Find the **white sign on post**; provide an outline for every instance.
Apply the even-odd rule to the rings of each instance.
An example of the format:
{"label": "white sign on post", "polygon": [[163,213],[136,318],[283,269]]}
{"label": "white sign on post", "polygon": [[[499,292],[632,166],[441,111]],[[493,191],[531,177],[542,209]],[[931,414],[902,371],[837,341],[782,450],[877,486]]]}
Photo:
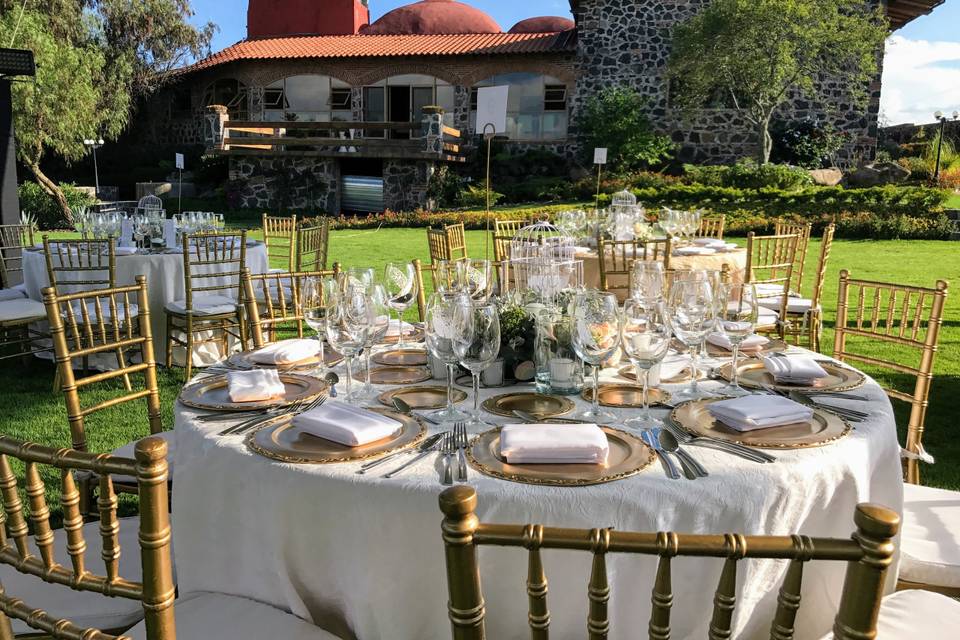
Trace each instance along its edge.
{"label": "white sign on post", "polygon": [[181,170],[185,168],[185,163],[184,154],[180,153],[176,153],[175,158],[176,168]]}
{"label": "white sign on post", "polygon": [[595,148],[594,153],[594,164],[603,165],[607,163],[608,152],[608,148]]}
{"label": "white sign on post", "polygon": [[506,133],[506,120],[509,91],[509,86],[496,86],[492,87],[482,87],[478,89],[478,98],[476,128],[476,133],[482,134],[485,130],[489,131],[487,125],[492,125],[496,134]]}

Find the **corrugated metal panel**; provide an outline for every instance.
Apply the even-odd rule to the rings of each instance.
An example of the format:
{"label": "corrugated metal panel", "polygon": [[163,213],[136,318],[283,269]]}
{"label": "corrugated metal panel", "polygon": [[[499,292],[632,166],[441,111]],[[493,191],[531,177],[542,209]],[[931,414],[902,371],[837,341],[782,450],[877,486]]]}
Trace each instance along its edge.
{"label": "corrugated metal panel", "polygon": [[341,209],[346,211],[369,212],[382,212],[384,208],[383,179],[369,176],[343,176],[341,188]]}

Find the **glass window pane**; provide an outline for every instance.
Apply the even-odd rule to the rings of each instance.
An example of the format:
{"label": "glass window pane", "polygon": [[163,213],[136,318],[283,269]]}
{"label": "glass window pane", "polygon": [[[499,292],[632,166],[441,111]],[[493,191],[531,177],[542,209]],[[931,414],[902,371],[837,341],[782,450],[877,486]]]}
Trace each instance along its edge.
{"label": "glass window pane", "polygon": [[364,87],[363,91],[364,105],[364,121],[371,122],[384,122],[386,118],[385,112],[384,87]]}

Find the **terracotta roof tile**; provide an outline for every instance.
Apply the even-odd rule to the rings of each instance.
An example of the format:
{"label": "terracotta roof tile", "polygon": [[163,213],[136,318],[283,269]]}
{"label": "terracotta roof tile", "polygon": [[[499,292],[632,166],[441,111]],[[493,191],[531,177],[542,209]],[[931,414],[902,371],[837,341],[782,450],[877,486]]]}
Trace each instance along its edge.
{"label": "terracotta roof tile", "polygon": [[571,30],[558,33],[514,33],[443,35],[371,35],[307,36],[272,38],[241,41],[182,70],[183,74],[198,71],[234,61],[280,59],[421,56],[474,55],[490,55],[540,53],[574,51],[576,46],[576,32]]}

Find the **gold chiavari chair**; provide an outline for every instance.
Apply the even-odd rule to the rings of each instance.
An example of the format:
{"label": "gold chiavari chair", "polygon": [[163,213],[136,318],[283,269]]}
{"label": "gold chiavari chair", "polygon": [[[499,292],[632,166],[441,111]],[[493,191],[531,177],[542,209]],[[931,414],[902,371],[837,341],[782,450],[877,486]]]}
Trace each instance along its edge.
{"label": "gold chiavari chair", "polygon": [[329,249],[329,219],[325,217],[313,225],[301,227],[298,233],[296,248],[296,272],[325,270],[327,265]]}
{"label": "gold chiavari chair", "polygon": [[[476,549],[483,545],[527,549],[527,594],[529,602],[528,622],[532,638],[543,640],[549,637],[550,615],[547,599],[548,584],[541,550],[550,549],[591,552],[593,559],[587,591],[588,602],[587,637],[591,640],[606,640],[610,631],[608,604],[610,593],[606,560],[610,553],[658,556],[659,563],[653,585],[649,637],[655,639],[669,638],[673,599],[671,573],[673,557],[710,557],[724,560],[715,596],[710,639],[731,638],[737,591],[737,574],[740,561],[754,559],[788,560],[789,564],[780,591],[770,637],[775,640],[793,637],[796,615],[800,605],[803,568],[810,561],[847,563],[846,577],[833,629],[835,640],[896,637],[882,633],[890,618],[881,608],[887,570],[892,563],[900,517],[893,511],[874,504],[859,504],[853,516],[856,529],[851,539],[815,538],[804,536],[687,535],[670,532],[648,533],[614,531],[610,529],[576,529],[523,525],[481,523],[476,515],[477,497],[474,488],[463,485],[444,490],[439,499],[447,570],[448,612],[454,640],[480,640],[485,637],[485,609]],[[956,611],[960,605],[936,594],[908,592],[890,598],[943,605]]]}
{"label": "gold chiavari chair", "polygon": [[523,227],[528,226],[529,222],[525,220],[494,220],[494,235],[499,236],[507,236],[511,238],[515,236]]}
{"label": "gold chiavari chair", "polygon": [[745,273],[745,283],[754,284],[759,298],[776,301],[776,309],[761,307],[757,325],[757,332],[775,333],[783,337],[783,319],[785,318],[796,248],[799,239],[797,235],[758,236],[752,231],[748,235],[747,250],[747,263]]}
{"label": "gold chiavari chair", "polygon": [[492,236],[493,251],[495,260],[500,261],[510,259],[511,244],[515,236],[509,235],[498,234],[494,232]]}
{"label": "gold chiavari chair", "polygon": [[791,287],[791,292],[800,297],[803,282],[803,278],[805,270],[805,260],[807,256],[812,229],[812,223],[794,224],[781,220],[777,220],[775,227],[775,235],[799,235],[795,256],[794,266]]}
{"label": "gold chiavari chair", "polygon": [[26,297],[26,292],[22,285],[22,274],[23,270],[22,257],[23,250],[34,247],[35,242],[33,225],[14,224],[12,225],[0,225],[0,287],[0,300],[20,298]]}
{"label": "gold chiavari chair", "polygon": [[671,246],[672,242],[671,238],[651,240],[635,240],[619,241],[606,239],[601,236],[598,240],[598,259],[601,290],[615,293],[620,297],[629,297],[631,284],[630,274],[633,263],[638,260],[659,261],[663,263],[665,271],[670,269]]}
{"label": "gold chiavari chair", "polygon": [[[806,340],[806,344],[811,350],[819,352],[821,348],[822,326],[822,310],[821,303],[826,277],[826,272],[835,231],[835,224],[830,224],[825,229],[822,239],[817,272],[810,298],[795,297],[791,296],[787,298],[787,311],[786,322],[783,327],[785,337],[793,337],[795,344],[800,344],[801,340]],[[773,301],[765,300],[760,303],[776,310],[775,305],[779,305],[779,300]]]}
{"label": "gold chiavari chair", "polygon": [[[920,486],[920,462],[934,462],[923,446],[925,419],[949,284],[941,279],[931,288],[853,279],[846,269],[840,273],[834,348],[834,357],[842,362],[865,364],[886,378],[885,391],[890,398],[908,403],[910,407],[903,455],[905,468],[904,523],[900,577],[900,588],[926,588],[960,598],[960,548],[957,544],[956,533],[960,528],[960,492]],[[907,393],[894,386],[898,378],[912,379],[912,391]]]}
{"label": "gold chiavari chair", "polygon": [[0,275],[3,287],[0,291],[0,360],[9,358],[22,357],[44,350],[38,346],[37,340],[44,337],[41,333],[31,330],[31,325],[46,318],[42,303],[28,298],[26,290],[22,282],[22,251],[34,245],[33,227],[29,225],[0,225]]}
{"label": "gold chiavari chair", "polygon": [[271,262],[278,261],[283,263],[284,267],[278,270],[287,271],[293,271],[296,267],[297,216],[270,216],[263,213],[262,220],[262,229],[267,250],[268,258]]}
{"label": "gold chiavari chair", "polygon": [[465,227],[463,223],[458,223],[445,226],[444,230],[447,236],[447,241],[452,260],[455,253],[459,253],[459,258],[467,258],[468,254],[466,244],[465,231]]}
{"label": "gold chiavari chair", "polygon": [[282,328],[296,333],[297,337],[303,337],[305,318],[301,295],[304,279],[311,277],[336,277],[340,272],[340,265],[335,262],[333,270],[326,270],[286,273],[251,274],[250,269],[244,269],[241,276],[248,329],[255,348],[259,348],[276,339],[276,335]]}
{"label": "gold chiavari chair", "polygon": [[238,233],[208,233],[182,236],[186,298],[168,303],[165,308],[167,337],[166,346],[166,367],[172,367],[174,345],[185,347],[186,379],[191,377],[194,346],[199,344],[212,343],[219,344],[222,354],[228,353],[230,336],[235,337],[246,349],[246,338],[241,291],[241,272],[245,268],[246,250],[246,231]]}
{"label": "gold chiavari chair", "polygon": [[445,230],[439,229],[427,228],[427,235],[430,257],[432,262],[443,260],[450,261],[453,259],[448,236]]}
{"label": "gold chiavari chair", "polygon": [[720,215],[702,218],[699,230],[696,234],[696,237],[722,239],[725,228],[725,213]]}

